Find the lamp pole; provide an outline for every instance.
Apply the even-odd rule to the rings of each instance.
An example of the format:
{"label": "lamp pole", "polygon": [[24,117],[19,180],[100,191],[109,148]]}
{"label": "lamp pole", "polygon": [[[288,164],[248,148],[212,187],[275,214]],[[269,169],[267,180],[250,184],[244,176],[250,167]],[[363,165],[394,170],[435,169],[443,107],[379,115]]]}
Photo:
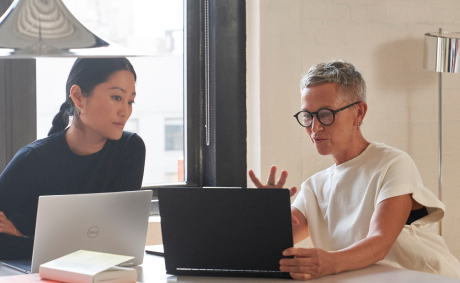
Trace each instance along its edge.
{"label": "lamp pole", "polygon": [[[441,201],[442,201],[442,72],[438,72],[438,116],[439,114],[438,121],[438,140],[439,148],[438,155],[439,153],[438,160],[439,165],[438,180],[438,196]],[[439,28],[439,33],[442,34],[442,28]]]}

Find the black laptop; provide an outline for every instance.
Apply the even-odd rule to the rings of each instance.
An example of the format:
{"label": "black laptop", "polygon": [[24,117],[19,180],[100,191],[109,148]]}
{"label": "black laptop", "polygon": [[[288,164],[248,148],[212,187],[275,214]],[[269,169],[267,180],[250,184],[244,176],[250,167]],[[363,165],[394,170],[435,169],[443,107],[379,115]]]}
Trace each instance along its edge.
{"label": "black laptop", "polygon": [[289,189],[223,189],[184,188],[180,189],[160,188],[158,192],[166,270],[167,274],[180,275],[253,277],[289,277],[289,273],[281,272],[279,262],[283,258],[282,251],[293,246]]}

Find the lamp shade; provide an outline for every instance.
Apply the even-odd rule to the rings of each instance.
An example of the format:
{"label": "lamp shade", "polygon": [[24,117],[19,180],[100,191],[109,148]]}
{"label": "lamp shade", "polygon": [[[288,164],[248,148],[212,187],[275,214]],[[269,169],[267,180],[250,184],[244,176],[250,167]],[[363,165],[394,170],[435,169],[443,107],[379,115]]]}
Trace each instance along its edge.
{"label": "lamp shade", "polygon": [[148,55],[107,41],[100,38],[94,34],[85,27],[74,17],[60,0],[15,0],[0,19],[0,56],[7,56],[11,58],[59,57],[106,57],[129,56],[143,56]]}
{"label": "lamp shade", "polygon": [[424,68],[434,71],[439,72],[460,73],[460,55],[459,51],[460,37],[460,32],[436,32],[432,33],[426,33],[425,36],[424,61]]}

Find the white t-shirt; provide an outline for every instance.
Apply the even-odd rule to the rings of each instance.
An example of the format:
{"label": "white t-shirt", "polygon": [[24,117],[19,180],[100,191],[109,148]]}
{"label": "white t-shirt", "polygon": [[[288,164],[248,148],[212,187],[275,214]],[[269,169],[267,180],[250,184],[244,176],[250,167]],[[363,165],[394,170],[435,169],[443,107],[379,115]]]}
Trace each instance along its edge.
{"label": "white t-shirt", "polygon": [[371,218],[377,204],[389,198],[409,194],[419,203],[427,207],[429,215],[415,221],[410,225],[405,226],[387,256],[380,263],[402,268],[427,272],[460,278],[460,262],[450,253],[441,236],[437,234],[435,223],[443,219],[445,206],[433,193],[423,186],[421,177],[411,157],[404,152],[380,143],[371,143],[359,156],[342,164],[333,166],[314,175],[303,183],[301,191],[292,205],[303,213],[308,223],[311,240],[315,247],[328,251],[334,251],[346,248],[366,237],[369,231]]}

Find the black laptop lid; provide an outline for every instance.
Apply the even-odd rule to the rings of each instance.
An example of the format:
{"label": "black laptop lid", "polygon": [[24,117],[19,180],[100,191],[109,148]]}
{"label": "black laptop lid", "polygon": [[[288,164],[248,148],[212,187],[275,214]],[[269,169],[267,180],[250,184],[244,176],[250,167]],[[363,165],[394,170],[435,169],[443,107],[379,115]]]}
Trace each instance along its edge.
{"label": "black laptop lid", "polygon": [[160,188],[158,192],[162,232],[167,273],[179,275],[254,276],[287,276],[279,270],[279,262],[282,257],[282,251],[293,246],[289,190],[281,189],[176,189]]}

